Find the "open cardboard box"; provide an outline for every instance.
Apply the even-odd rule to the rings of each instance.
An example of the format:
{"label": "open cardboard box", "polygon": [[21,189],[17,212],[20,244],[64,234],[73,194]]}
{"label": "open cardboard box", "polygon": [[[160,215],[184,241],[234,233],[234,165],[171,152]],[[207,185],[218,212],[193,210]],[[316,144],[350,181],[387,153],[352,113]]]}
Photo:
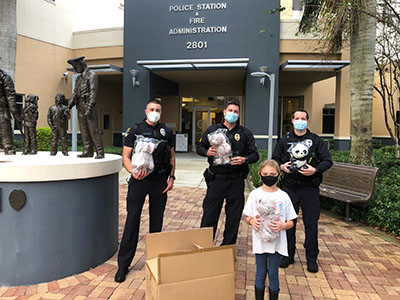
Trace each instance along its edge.
{"label": "open cardboard box", "polygon": [[152,300],[235,300],[235,269],[234,246],[232,245],[217,247],[213,246],[213,228],[201,228],[201,229],[156,233],[146,235],[146,299]]}

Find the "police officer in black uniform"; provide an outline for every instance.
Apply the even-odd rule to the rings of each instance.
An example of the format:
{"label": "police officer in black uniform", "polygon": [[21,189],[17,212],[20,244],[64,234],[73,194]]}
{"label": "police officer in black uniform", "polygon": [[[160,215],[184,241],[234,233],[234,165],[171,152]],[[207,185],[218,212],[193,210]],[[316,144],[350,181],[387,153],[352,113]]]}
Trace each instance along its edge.
{"label": "police officer in black uniform", "polygon": [[[127,217],[118,255],[118,270],[115,276],[115,282],[121,282],[125,281],[128,269],[135,255],[138,239],[141,214],[146,195],[149,195],[150,233],[161,231],[163,222],[163,216],[167,200],[167,192],[172,189],[175,178],[174,174],[175,168],[175,156],[172,131],[164,124],[158,122],[162,113],[162,109],[160,101],[156,100],[149,100],[145,108],[146,117],[143,121],[132,126],[125,140],[123,150],[123,164],[125,168],[131,175],[129,182],[127,198]],[[131,158],[134,147],[135,141],[138,135],[159,140],[160,142],[152,154],[154,162],[154,170],[149,174],[146,169],[141,169],[136,175],[133,171]]]}
{"label": "police officer in black uniform", "polygon": [[[224,112],[224,122],[210,126],[205,132],[197,148],[197,153],[202,156],[208,157],[209,168],[204,173],[205,178],[207,185],[207,192],[203,204],[203,214],[201,223],[201,227],[213,227],[215,236],[218,221],[224,200],[226,198],[226,204],[225,208],[226,216],[226,221],[223,241],[221,245],[235,244],[236,242],[242,211],[244,207],[244,189],[245,185],[244,180],[247,176],[249,170],[248,165],[258,161],[259,156],[253,135],[249,130],[240,125],[238,120],[240,111],[240,107],[238,103],[232,101],[227,103]],[[221,128],[226,129],[226,133],[231,145],[233,157],[230,164],[214,165],[214,160],[217,155],[217,150],[215,146],[211,146],[207,135]]]}
{"label": "police officer in black uniform", "polygon": [[[294,132],[280,139],[277,144],[272,155],[272,159],[276,160],[280,165],[281,170],[285,173],[282,185],[282,189],[287,192],[291,199],[297,214],[299,213],[299,208],[301,205],[305,232],[305,239],[304,246],[306,250],[307,270],[314,273],[318,272],[317,256],[319,252],[318,245],[318,221],[320,214],[319,186],[322,181],[322,174],[332,166],[332,160],[327,146],[321,138],[307,129],[307,122],[309,118],[307,111],[300,109],[292,113],[292,120]],[[282,257],[280,267],[285,268],[294,263],[295,248],[296,240],[296,219],[292,228],[287,231],[288,251],[289,257]],[[305,155],[301,160],[297,160],[300,151]]]}

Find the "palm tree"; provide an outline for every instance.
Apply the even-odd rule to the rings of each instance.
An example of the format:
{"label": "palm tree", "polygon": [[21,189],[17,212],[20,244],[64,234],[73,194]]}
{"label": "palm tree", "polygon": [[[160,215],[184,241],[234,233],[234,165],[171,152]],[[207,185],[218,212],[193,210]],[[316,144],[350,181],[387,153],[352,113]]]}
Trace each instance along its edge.
{"label": "palm tree", "polygon": [[337,53],[341,48],[345,42],[350,41],[350,55],[351,59],[350,68],[351,117],[351,132],[350,161],[357,164],[368,165],[372,165],[372,109],[373,93],[374,71],[374,57],[376,33],[376,0],[304,0],[305,8],[303,17],[300,24],[299,31],[304,33],[312,31],[321,33],[329,54]]}
{"label": "palm tree", "polygon": [[1,59],[0,63],[0,67],[8,73],[13,79],[14,77],[15,69],[16,51],[17,32],[16,25],[16,0],[1,0],[0,3],[0,55]]}

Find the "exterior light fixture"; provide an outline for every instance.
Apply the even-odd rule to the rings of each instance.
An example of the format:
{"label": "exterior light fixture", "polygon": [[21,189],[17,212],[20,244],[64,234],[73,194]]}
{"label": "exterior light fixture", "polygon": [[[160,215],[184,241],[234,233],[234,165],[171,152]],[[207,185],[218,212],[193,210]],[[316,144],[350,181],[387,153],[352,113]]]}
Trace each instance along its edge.
{"label": "exterior light fixture", "polygon": [[139,81],[136,80],[138,75],[138,73],[139,71],[135,69],[131,69],[130,71],[132,78],[132,83],[133,87],[139,86]]}
{"label": "exterior light fixture", "polygon": [[268,78],[270,81],[270,86],[269,107],[269,117],[268,138],[268,159],[271,159],[272,155],[272,142],[273,132],[274,102],[275,77],[275,74],[271,74],[267,73],[268,67],[266,66],[262,66],[258,68],[261,71],[249,73],[251,77],[259,78],[259,80],[260,84],[264,86],[265,84],[265,78]]}

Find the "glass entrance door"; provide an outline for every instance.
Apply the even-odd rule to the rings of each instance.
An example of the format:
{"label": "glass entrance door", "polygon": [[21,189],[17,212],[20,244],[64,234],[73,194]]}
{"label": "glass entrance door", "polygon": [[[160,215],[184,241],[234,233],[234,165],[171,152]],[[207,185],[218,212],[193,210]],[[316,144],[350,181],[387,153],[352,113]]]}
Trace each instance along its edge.
{"label": "glass entrance door", "polygon": [[279,138],[285,135],[289,132],[292,132],[292,125],[291,121],[292,117],[292,113],[298,109],[302,109],[304,106],[304,100],[303,96],[289,97],[281,96],[279,97],[278,118],[278,132]]}
{"label": "glass entrance door", "polygon": [[223,109],[227,101],[234,100],[240,103],[242,102],[242,96],[233,96],[229,97],[225,96],[201,96],[197,97],[181,97],[181,121],[180,132],[189,134],[189,151],[195,151],[197,146],[206,130],[209,126],[223,121]]}

